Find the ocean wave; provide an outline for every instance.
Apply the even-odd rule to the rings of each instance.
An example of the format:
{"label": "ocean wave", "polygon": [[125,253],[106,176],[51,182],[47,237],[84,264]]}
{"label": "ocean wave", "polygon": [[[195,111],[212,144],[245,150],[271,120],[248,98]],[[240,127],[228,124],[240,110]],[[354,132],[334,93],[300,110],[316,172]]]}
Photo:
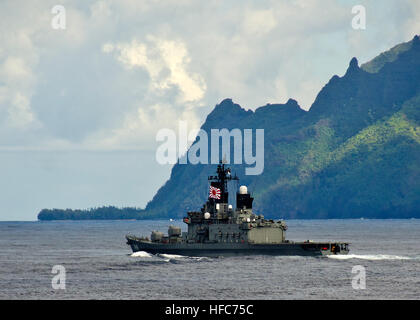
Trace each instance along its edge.
{"label": "ocean wave", "polygon": [[412,260],[413,258],[411,257],[395,255],[381,254],[367,254],[363,255],[355,254],[350,254],[346,255],[327,255],[328,258],[339,260],[357,259],[368,260]]}
{"label": "ocean wave", "polygon": [[172,262],[191,261],[200,261],[206,257],[197,257],[187,256],[172,254],[158,254],[154,255],[150,253],[143,251],[137,251],[139,252],[135,252],[130,255],[131,257],[140,258],[156,258],[161,261],[168,262]]}
{"label": "ocean wave", "polygon": [[171,261],[187,261],[185,260],[194,261],[200,261],[204,259],[209,259],[205,257],[186,256],[173,254],[158,254],[156,255],[160,257]]}
{"label": "ocean wave", "polygon": [[149,253],[144,251],[137,251],[139,252],[135,252],[131,254],[131,257],[135,257],[148,258],[152,257],[152,254]]}
{"label": "ocean wave", "polygon": [[189,257],[186,256],[171,254],[158,254],[158,256],[169,259],[184,259]]}

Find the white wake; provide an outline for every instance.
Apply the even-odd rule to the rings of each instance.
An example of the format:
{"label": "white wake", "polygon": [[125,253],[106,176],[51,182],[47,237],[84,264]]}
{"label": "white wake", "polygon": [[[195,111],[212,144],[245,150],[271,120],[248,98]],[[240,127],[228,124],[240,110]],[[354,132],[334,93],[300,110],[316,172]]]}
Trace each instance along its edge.
{"label": "white wake", "polygon": [[356,259],[371,260],[409,260],[413,259],[411,257],[394,255],[380,254],[367,254],[363,255],[353,254],[350,254],[346,255],[327,255],[328,258],[340,260]]}
{"label": "white wake", "polygon": [[172,254],[158,254],[159,257],[170,260],[188,260],[192,260],[199,261],[205,259],[205,257],[201,257],[187,256]]}
{"label": "white wake", "polygon": [[149,258],[153,256],[149,253],[144,251],[137,251],[139,252],[135,252],[131,254],[131,257],[136,257]]}
{"label": "white wake", "polygon": [[169,259],[184,259],[189,257],[186,256],[171,254],[157,254],[161,257]]}

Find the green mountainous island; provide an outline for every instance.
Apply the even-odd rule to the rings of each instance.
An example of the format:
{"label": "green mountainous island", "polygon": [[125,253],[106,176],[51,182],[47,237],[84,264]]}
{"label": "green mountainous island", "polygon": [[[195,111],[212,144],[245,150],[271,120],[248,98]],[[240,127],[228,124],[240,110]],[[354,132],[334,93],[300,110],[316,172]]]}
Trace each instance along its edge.
{"label": "green mountainous island", "polygon": [[[291,99],[285,104],[269,104],[252,111],[246,111],[230,99],[222,100],[207,117],[202,129],[209,133],[211,129],[264,129],[265,152],[264,171],[260,176],[244,175],[244,165],[231,165],[232,169],[240,178],[240,184],[246,185],[255,198],[254,210],[268,218],[299,218],[303,219],[322,218],[420,218],[420,38],[416,36],[410,41],[396,46],[359,67],[356,58],[351,59],[348,69],[343,77],[333,76],[318,94],[309,111],[302,110],[296,101]],[[198,210],[207,197],[207,176],[214,173],[215,165],[188,165],[175,164],[170,177],[144,209],[105,207],[87,210],[77,210],[43,209],[37,217],[41,220],[80,219],[127,219],[182,218],[188,210]]]}

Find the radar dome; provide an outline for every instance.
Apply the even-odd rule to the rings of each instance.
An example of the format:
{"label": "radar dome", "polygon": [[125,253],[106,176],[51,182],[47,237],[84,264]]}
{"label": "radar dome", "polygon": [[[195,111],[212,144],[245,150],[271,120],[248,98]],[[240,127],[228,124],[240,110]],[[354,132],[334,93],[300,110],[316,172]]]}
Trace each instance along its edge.
{"label": "radar dome", "polygon": [[247,188],[247,187],[243,185],[244,186],[240,186],[239,190],[239,194],[246,194],[248,193]]}
{"label": "radar dome", "polygon": [[211,218],[210,217],[210,213],[209,212],[205,212],[204,214],[204,218],[207,219]]}

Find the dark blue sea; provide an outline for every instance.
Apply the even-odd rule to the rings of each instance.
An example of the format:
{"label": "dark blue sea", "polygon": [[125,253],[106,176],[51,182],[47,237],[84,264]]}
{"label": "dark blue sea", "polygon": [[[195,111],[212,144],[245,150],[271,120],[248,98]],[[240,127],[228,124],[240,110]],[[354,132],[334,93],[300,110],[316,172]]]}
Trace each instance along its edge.
{"label": "dark blue sea", "polygon": [[[323,257],[296,257],[249,256],[205,258],[164,255],[155,256],[144,252],[133,254],[125,242],[125,234],[149,235],[152,230],[166,231],[169,224],[179,225],[185,230],[182,221],[68,221],[36,222],[0,222],[0,299],[420,299],[420,220],[288,220],[288,240],[338,240],[351,242],[349,256]],[[52,280],[56,275],[51,272],[55,264],[65,267],[65,289],[53,289]],[[351,272],[355,266],[364,267],[366,277],[365,289],[353,289],[352,279],[359,274]]]}

